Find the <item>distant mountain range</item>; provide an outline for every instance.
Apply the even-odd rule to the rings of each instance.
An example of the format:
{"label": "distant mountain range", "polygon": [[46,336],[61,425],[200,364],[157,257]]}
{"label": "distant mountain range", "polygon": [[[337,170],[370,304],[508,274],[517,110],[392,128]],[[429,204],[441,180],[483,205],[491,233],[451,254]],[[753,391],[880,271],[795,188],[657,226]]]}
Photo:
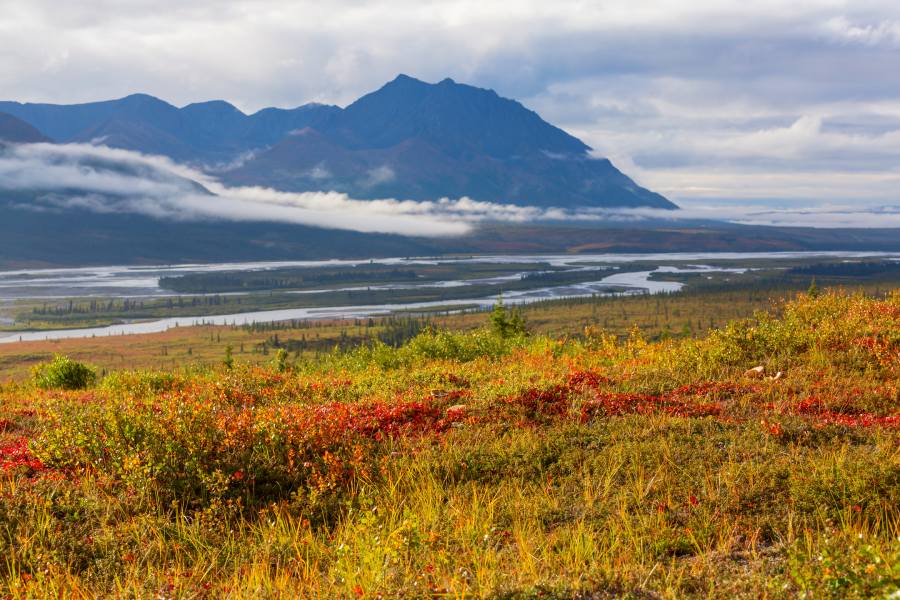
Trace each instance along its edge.
{"label": "distant mountain range", "polygon": [[139,94],[117,100],[75,105],[0,103],[0,140],[23,142],[51,140],[60,143],[91,143],[163,156],[203,169],[231,185],[260,185],[287,191],[339,191],[360,199],[391,198],[418,200],[469,197],[475,200],[543,207],[633,207],[678,208],[662,196],[641,187],[605,159],[593,158],[587,144],[546,122],[516,101],[503,98],[492,91],[461,84],[448,79],[433,85],[402,75],[344,108],[311,103],[294,109],[267,108],[248,116],[224,101],[203,102],[178,108],[151,96]]}
{"label": "distant mountain range", "polygon": [[[464,236],[424,237],[327,229],[315,218],[295,222],[266,215],[281,205],[232,197],[240,191],[211,183],[210,174],[228,186],[264,186],[289,191],[339,191],[359,199],[390,198],[418,200],[468,197],[480,201],[572,209],[583,207],[677,207],[661,196],[639,186],[606,160],[593,157],[588,146],[516,102],[499,97],[496,93],[447,80],[432,85],[403,75],[344,108],[311,103],[294,109],[267,108],[248,116],[222,100],[177,107],[147,95],[73,106],[0,102],[0,267],[105,264],[145,264],[313,258],[436,255],[450,253],[825,250],[900,250],[896,230],[826,230],[740,226],[717,222],[661,219],[636,223],[481,223]],[[106,147],[163,156],[192,167],[193,171]],[[343,217],[360,205],[329,211]]]}
{"label": "distant mountain range", "polygon": [[211,166],[220,161],[228,164],[247,151],[266,147],[282,139],[292,131],[314,125],[333,112],[341,110],[337,107],[310,104],[289,110],[269,108],[248,116],[223,100],[188,105],[180,109],[149,95],[135,94],[122,99],[77,105],[65,105],[0,102],[0,111],[27,122],[49,138],[60,143],[94,143],[151,154],[166,156],[176,161]]}

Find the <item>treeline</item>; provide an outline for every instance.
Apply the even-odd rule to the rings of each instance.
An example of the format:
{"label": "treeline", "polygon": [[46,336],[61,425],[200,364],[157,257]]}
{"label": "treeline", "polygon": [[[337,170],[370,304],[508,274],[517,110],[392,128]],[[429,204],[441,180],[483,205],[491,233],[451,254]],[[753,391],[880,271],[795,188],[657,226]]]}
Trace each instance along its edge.
{"label": "treeline", "polygon": [[[293,321],[248,325],[243,329],[253,332],[273,332],[263,342],[256,344],[255,351],[265,355],[274,350],[283,350],[298,355],[308,352],[326,352],[335,348],[345,351],[377,340],[390,346],[400,347],[432,325],[428,319],[415,317],[387,317],[376,321],[372,319],[362,320],[358,319],[353,322],[354,333],[348,333],[349,323],[342,329],[337,337],[329,336],[323,337],[315,330],[334,326],[326,322],[308,321]],[[284,330],[303,330],[308,329],[310,333],[305,333],[285,335]]]}
{"label": "treeline", "polygon": [[587,271],[579,269],[569,269],[561,271],[542,271],[522,274],[520,280],[525,282],[555,284],[561,284],[585,281],[585,273],[590,273],[591,277],[596,276],[596,281],[619,271],[615,269],[600,269]]}
{"label": "treeline", "polygon": [[[291,319],[272,322],[265,321],[242,325],[239,327],[247,332],[256,333],[275,332],[279,331],[305,329],[322,329],[334,327],[334,322],[322,319]],[[356,327],[375,328],[379,323],[373,318],[369,317],[364,319],[337,319],[344,325]]]}
{"label": "treeline", "polygon": [[159,299],[150,299],[146,302],[142,299],[126,299],[94,300],[77,302],[73,300],[56,304],[48,304],[32,307],[31,311],[34,316],[58,316],[132,313],[152,309],[165,308],[170,309],[192,307],[203,307],[233,304],[241,305],[241,298],[216,295],[195,297],[179,297]]}
{"label": "treeline", "polygon": [[190,274],[173,277],[161,277],[158,282],[161,288],[182,293],[205,293],[291,289],[322,285],[353,283],[377,283],[415,280],[419,276],[414,270],[388,269],[301,270],[281,270]]}
{"label": "treeline", "polygon": [[133,310],[144,309],[144,301],[130,300],[126,300],[119,301],[109,300],[106,302],[95,300],[86,303],[82,302],[76,302],[72,300],[61,304],[45,304],[41,306],[36,306],[32,308],[32,314],[40,316],[53,315],[87,314],[100,313],[108,313],[127,312]]}
{"label": "treeline", "polygon": [[792,268],[787,272],[792,275],[815,277],[860,277],[891,276],[900,275],[900,261],[867,261],[865,262],[838,262],[820,263]]}
{"label": "treeline", "polygon": [[388,345],[395,347],[399,347],[418,335],[427,328],[432,326],[432,323],[427,319],[412,317],[389,317],[381,321],[382,327],[376,336],[378,340]]}

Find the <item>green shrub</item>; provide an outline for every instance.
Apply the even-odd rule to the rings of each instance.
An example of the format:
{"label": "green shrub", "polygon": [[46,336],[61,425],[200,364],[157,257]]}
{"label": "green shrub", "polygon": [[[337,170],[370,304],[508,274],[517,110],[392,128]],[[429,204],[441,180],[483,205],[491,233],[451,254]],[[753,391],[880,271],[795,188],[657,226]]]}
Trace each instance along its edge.
{"label": "green shrub", "polygon": [[181,387],[193,377],[199,377],[200,373],[196,371],[180,375],[173,372],[145,370],[147,371],[117,371],[110,373],[103,377],[99,387],[102,391],[114,394],[131,394],[137,397],[145,397]]}
{"label": "green shrub", "polygon": [[414,338],[400,350],[413,361],[442,359],[463,362],[468,362],[483,357],[497,358],[508,353],[510,345],[505,339],[497,337],[483,330],[464,333],[456,333],[443,330],[433,330],[429,329]]}
{"label": "green shrub", "polygon": [[86,365],[70,359],[64,356],[56,355],[52,361],[36,366],[33,370],[33,380],[36,386],[43,389],[57,389],[74,390],[87,388],[96,382],[96,374],[94,370]]}
{"label": "green shrub", "polygon": [[385,369],[397,369],[431,360],[451,360],[459,362],[467,362],[484,357],[497,359],[508,354],[511,349],[522,344],[525,337],[504,338],[486,329],[464,332],[453,332],[429,327],[400,347],[392,347],[379,340],[368,346],[361,346],[346,352],[336,350],[331,356],[327,367],[356,369],[373,364]]}

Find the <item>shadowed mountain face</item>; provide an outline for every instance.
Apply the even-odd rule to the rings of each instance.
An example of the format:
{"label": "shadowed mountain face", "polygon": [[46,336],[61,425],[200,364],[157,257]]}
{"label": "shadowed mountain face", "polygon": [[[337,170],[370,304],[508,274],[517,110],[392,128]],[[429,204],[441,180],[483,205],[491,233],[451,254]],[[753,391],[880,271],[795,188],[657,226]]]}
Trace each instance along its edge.
{"label": "shadowed mountain face", "polygon": [[560,155],[585,153],[589,147],[563,131],[543,121],[540,117],[517,102],[499,97],[495,92],[457,83],[449,78],[433,85],[401,75],[377,91],[364,96],[346,108],[338,118],[329,123],[328,131],[350,148],[389,148],[410,139],[417,139],[440,148],[449,155],[459,157],[484,155],[499,159],[511,159],[531,153],[536,149]]}
{"label": "shadowed mountain face", "polygon": [[137,94],[118,100],[69,106],[0,102],[0,109],[25,121],[58,142],[95,143],[169,157],[214,172],[228,184],[266,186],[288,191],[339,191],[360,199],[391,198],[421,200],[468,197],[475,200],[543,207],[639,207],[678,208],[663,197],[637,185],[605,159],[591,158],[589,147],[513,100],[501,98],[495,92],[457,83],[449,79],[431,85],[402,74],[378,90],[366,95],[345,108],[312,104],[289,110],[269,108],[248,116],[223,100],[193,104],[180,109],[150,96]]}
{"label": "shadowed mountain face", "polygon": [[50,140],[34,127],[27,123],[11,115],[4,113],[0,113],[0,142],[21,143],[29,143],[48,142]]}
{"label": "shadowed mountain face", "polygon": [[297,132],[223,176],[229,183],[245,185],[270,185],[290,191],[337,190],[358,198],[395,198],[425,200],[468,196],[476,200],[546,207],[638,207],[677,208],[666,199],[635,184],[607,160],[589,157],[590,148],[579,140],[549,124],[517,102],[499,97],[495,92],[456,83],[448,79],[433,85],[402,75],[378,90],[365,96],[312,128]]}

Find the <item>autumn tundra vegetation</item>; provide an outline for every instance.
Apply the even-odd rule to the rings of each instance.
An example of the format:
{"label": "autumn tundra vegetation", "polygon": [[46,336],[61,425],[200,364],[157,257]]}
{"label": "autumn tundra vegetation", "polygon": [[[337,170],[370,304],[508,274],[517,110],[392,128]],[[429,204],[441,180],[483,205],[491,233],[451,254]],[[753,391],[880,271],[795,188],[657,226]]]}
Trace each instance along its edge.
{"label": "autumn tundra vegetation", "polygon": [[785,304],[710,331],[706,336],[646,340],[639,330],[617,337],[594,325],[575,337],[531,333],[521,316],[498,306],[484,328],[459,333],[429,328],[397,348],[378,342],[305,360],[274,352],[268,365],[251,364],[231,355],[219,366],[112,372],[100,378],[88,367],[62,357],[37,368],[32,381],[6,384],[0,392],[0,597],[268,598],[809,598],[896,597],[900,583],[900,293],[875,296],[812,290]]}

